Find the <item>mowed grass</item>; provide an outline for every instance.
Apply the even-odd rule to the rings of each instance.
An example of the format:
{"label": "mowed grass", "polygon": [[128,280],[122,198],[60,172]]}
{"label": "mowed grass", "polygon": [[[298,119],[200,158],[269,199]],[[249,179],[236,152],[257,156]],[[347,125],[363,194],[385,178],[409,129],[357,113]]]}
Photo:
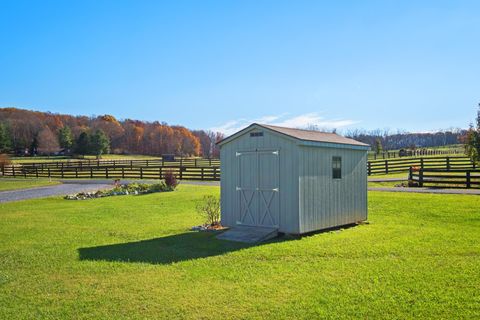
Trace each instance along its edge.
{"label": "mowed grass", "polygon": [[[97,160],[95,156],[91,155],[87,155],[82,158],[75,158],[67,156],[49,156],[27,157],[12,157],[11,160],[14,163],[22,164],[25,163],[33,163],[56,162],[81,161],[84,160]],[[128,155],[110,154],[102,155],[101,160],[139,160],[158,159],[159,157],[144,155]]]}
{"label": "mowed grass", "polygon": [[194,211],[195,203],[205,194],[219,195],[219,188],[181,185],[178,191],[140,196],[125,196],[83,201],[70,201],[54,198],[0,204],[0,319],[149,319],[153,318],[236,319],[290,319],[341,318],[395,319],[417,318],[470,319],[480,317],[480,196],[376,193],[369,193],[369,223],[347,229],[321,233],[297,239],[288,238],[255,246],[215,240],[213,234],[189,232],[189,228],[203,221]]}
{"label": "mowed grass", "polygon": [[4,191],[20,189],[40,187],[54,185],[61,183],[53,180],[45,179],[16,179],[4,178],[0,178],[0,191]]}

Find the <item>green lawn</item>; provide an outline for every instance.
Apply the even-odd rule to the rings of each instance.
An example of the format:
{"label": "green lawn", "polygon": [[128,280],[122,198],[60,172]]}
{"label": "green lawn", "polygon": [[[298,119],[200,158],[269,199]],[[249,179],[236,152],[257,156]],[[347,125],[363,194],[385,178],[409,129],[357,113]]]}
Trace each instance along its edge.
{"label": "green lawn", "polygon": [[61,182],[55,181],[51,181],[47,179],[18,179],[0,178],[0,191],[3,191],[19,189],[32,188],[53,185],[58,184]]}
{"label": "green lawn", "polygon": [[368,187],[394,187],[399,184],[403,183],[401,182],[393,182],[387,181],[389,182],[368,182]]}
{"label": "green lawn", "polygon": [[70,201],[54,198],[0,204],[0,319],[141,319],[164,318],[310,319],[323,318],[398,319],[413,318],[470,319],[480,317],[480,196],[373,193],[369,194],[369,223],[348,229],[317,234],[299,239],[286,239],[256,246],[218,241],[212,234],[189,232],[188,228],[202,221],[193,210],[196,201],[206,194],[219,194],[219,188],[181,185],[178,191],[140,196],[127,196],[81,201]]}
{"label": "green lawn", "polygon": [[369,179],[389,178],[401,178],[407,180],[408,178],[408,171],[406,172],[399,173],[381,174],[376,174],[368,176]]}
{"label": "green lawn", "polygon": [[[88,155],[83,158],[74,158],[67,156],[49,156],[27,157],[11,157],[12,162],[17,163],[33,163],[52,162],[75,161],[88,160],[88,159],[92,160],[96,160],[96,156]],[[159,157],[150,156],[146,155],[126,155],[108,154],[102,156],[101,160],[141,160],[154,159],[158,159]]]}

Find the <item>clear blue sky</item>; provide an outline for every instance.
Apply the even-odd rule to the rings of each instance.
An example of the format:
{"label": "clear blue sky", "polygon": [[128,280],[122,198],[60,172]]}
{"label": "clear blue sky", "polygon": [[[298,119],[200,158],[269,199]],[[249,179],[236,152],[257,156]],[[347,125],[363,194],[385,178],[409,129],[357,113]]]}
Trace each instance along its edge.
{"label": "clear blue sky", "polygon": [[253,120],[295,126],[311,123],[321,126],[403,129],[421,131],[452,127],[466,127],[474,117],[476,104],[480,101],[480,1],[168,1],[0,1],[0,108],[9,106],[70,114],[112,114],[119,118],[165,121],[193,128],[232,130]]}

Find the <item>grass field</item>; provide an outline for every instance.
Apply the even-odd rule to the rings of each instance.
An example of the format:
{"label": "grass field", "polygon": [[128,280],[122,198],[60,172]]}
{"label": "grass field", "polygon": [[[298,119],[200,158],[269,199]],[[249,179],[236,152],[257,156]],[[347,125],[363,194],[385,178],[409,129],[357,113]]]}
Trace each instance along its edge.
{"label": "grass field", "polygon": [[[12,157],[11,160],[14,163],[37,163],[57,161],[60,162],[65,161],[75,161],[88,160],[88,159],[92,160],[96,160],[96,157],[88,155],[83,158],[74,158],[67,156],[53,156],[23,157]],[[154,159],[158,159],[159,157],[150,156],[144,155],[126,155],[109,154],[101,156],[103,157],[99,160],[116,160],[120,159],[125,160],[141,160]]]}
{"label": "grass field", "polygon": [[219,194],[219,188],[181,185],[178,191],[140,196],[126,196],[83,201],[70,201],[54,198],[0,204],[0,319],[68,319],[229,318],[258,319],[367,318],[371,319],[412,318],[470,319],[480,317],[480,217],[478,211],[480,198],[475,196],[369,193],[369,224],[295,239],[288,238],[257,246],[218,241],[212,234],[189,232],[189,227],[202,221],[194,211],[195,202],[206,194]]}
{"label": "grass field", "polygon": [[387,182],[368,182],[368,187],[395,187],[397,185],[403,183],[401,182],[385,181]]}
{"label": "grass field", "polygon": [[53,180],[45,179],[20,179],[0,178],[0,191],[6,191],[10,190],[30,188],[46,186],[55,185],[61,183]]}

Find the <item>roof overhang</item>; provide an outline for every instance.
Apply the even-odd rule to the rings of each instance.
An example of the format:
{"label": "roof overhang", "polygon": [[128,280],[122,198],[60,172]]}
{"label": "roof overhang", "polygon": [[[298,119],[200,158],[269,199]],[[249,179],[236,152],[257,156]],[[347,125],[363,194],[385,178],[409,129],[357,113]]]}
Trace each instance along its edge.
{"label": "roof overhang", "polygon": [[362,150],[367,151],[371,149],[369,145],[358,145],[338,143],[328,142],[315,141],[300,139],[278,131],[273,130],[269,128],[256,123],[253,123],[245,128],[223,139],[216,143],[217,146],[221,147],[225,144],[237,138],[254,129],[258,129],[265,130],[272,134],[281,136],[289,140],[297,142],[297,144],[302,146],[317,147],[334,148],[349,149]]}

